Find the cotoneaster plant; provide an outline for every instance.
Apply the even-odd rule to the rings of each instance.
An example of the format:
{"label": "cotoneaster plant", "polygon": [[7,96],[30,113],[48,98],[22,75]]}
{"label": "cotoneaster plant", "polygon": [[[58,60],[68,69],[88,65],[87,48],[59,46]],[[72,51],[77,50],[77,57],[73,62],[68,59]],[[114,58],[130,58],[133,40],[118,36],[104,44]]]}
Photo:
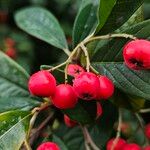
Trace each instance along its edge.
{"label": "cotoneaster plant", "polygon": [[[56,18],[48,11],[40,7],[32,7],[23,9],[15,13],[15,20],[18,26],[30,34],[62,50],[68,56],[61,58],[60,55],[55,65],[41,65],[39,70],[30,75],[21,67],[9,58],[0,52],[0,81],[1,85],[0,90],[0,149],[5,150],[30,149],[45,150],[49,149],[52,150],[105,150],[126,150],[131,149],[136,150],[143,149],[149,145],[149,138],[146,131],[144,119],[140,113],[150,112],[149,106],[150,94],[149,49],[150,51],[149,38],[149,20],[141,22],[136,25],[134,20],[129,27],[128,23],[128,19],[132,20],[133,14],[142,4],[142,0],[137,0],[128,2],[115,0],[106,2],[106,0],[82,0],[80,7],[75,20],[72,33],[72,43],[68,44],[65,35]],[[131,134],[124,136],[122,129],[122,123],[126,121],[130,123],[133,129]],[[117,126],[114,131],[114,125],[117,121]],[[46,137],[40,135],[47,132]]]}

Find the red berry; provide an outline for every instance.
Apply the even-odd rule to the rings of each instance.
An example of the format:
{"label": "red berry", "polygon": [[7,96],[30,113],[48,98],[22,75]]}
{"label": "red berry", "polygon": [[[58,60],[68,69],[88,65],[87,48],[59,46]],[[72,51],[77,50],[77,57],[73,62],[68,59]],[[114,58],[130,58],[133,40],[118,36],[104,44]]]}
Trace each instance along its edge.
{"label": "red berry", "polygon": [[43,70],[42,71],[38,71],[38,72],[33,74],[30,78],[29,81],[28,86],[30,93],[37,96],[46,97],[52,96],[55,92],[56,86],[56,81],[53,75],[47,71]]}
{"label": "red berry", "polygon": [[68,84],[61,84],[57,86],[56,89],[54,96],[52,98],[52,102],[57,108],[64,109],[72,108],[76,105],[77,101],[77,97],[72,86]]}
{"label": "red berry", "polygon": [[75,77],[76,77],[80,74],[86,71],[80,66],[76,64],[69,64],[68,66],[68,70],[67,70],[69,75]]}
{"label": "red berry", "polygon": [[98,77],[94,74],[90,72],[85,72],[81,74],[76,77],[73,82],[73,86],[78,97],[85,100],[89,100],[96,99],[99,91],[100,85],[99,86],[99,81]]}
{"label": "red berry", "polygon": [[150,123],[148,123],[145,127],[145,133],[146,137],[150,139]]}
{"label": "red berry", "polygon": [[122,150],[141,150],[141,147],[138,145],[134,143],[129,143],[131,144],[127,144],[123,145]]}
{"label": "red berry", "polygon": [[95,118],[99,118],[102,114],[102,107],[100,103],[98,101],[97,103],[97,117]]}
{"label": "red berry", "polygon": [[113,95],[114,91],[114,85],[112,81],[108,78],[105,76],[98,76],[100,84],[99,94],[98,95],[98,99],[107,99],[111,97]]}
{"label": "red berry", "polygon": [[[115,146],[114,144],[114,150],[122,150],[123,145],[127,143],[126,142],[124,139],[120,138],[119,138],[117,143],[116,144]],[[107,142],[107,147],[106,145],[107,150],[111,150],[113,145],[113,143],[115,139],[113,138],[111,139]]]}
{"label": "red berry", "polygon": [[46,143],[42,143],[37,149],[38,150],[60,150],[60,149],[57,145],[56,143],[50,142],[44,142]]}
{"label": "red berry", "polygon": [[127,43],[123,49],[123,55],[125,63],[129,68],[137,70],[140,69],[150,69],[150,42],[146,40],[134,40],[136,41],[132,41],[128,43]]}
{"label": "red berry", "polygon": [[77,122],[72,120],[66,115],[64,115],[64,121],[66,125],[66,126],[70,127],[74,127],[77,123]]}
{"label": "red berry", "polygon": [[16,57],[16,50],[14,48],[10,48],[6,50],[5,53],[6,55],[13,59],[17,58]]}
{"label": "red berry", "polygon": [[150,150],[150,146],[146,146],[146,148],[145,146],[143,150]]}

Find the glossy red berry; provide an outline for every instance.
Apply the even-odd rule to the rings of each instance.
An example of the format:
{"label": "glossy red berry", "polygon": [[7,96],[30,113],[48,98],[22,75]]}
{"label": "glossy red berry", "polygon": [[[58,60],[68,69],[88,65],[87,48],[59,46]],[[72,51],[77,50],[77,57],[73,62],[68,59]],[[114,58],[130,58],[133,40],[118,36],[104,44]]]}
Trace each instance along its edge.
{"label": "glossy red berry", "polygon": [[128,43],[127,43],[123,49],[123,55],[125,63],[129,68],[137,70],[140,69],[150,69],[150,41],[144,40],[134,40],[136,41],[132,41]]}
{"label": "glossy red berry", "polygon": [[16,50],[14,48],[10,48],[6,50],[5,53],[6,55],[13,59],[17,58],[16,57]]}
{"label": "glossy red berry", "polygon": [[76,64],[69,64],[68,66],[68,70],[67,70],[69,75],[75,77],[79,76],[78,75],[83,73],[84,72],[86,71],[80,66]]}
{"label": "glossy red berry", "polygon": [[98,76],[100,84],[100,86],[98,94],[98,98],[96,99],[107,99],[111,97],[113,95],[114,91],[114,84],[113,83],[108,77],[104,76]]}
{"label": "glossy red berry", "polygon": [[[124,139],[120,138],[119,138],[117,143],[116,144],[115,146],[114,144],[114,150],[122,150],[123,145],[127,143],[126,142]],[[113,138],[111,139],[107,142],[107,147],[106,145],[107,150],[111,150],[113,145],[113,143],[115,139]]]}
{"label": "glossy red berry", "polygon": [[147,146],[142,149],[144,150],[150,150],[150,146]]}
{"label": "glossy red berry", "polygon": [[145,133],[146,137],[150,139],[150,123],[148,123],[145,127]]}
{"label": "glossy red berry", "polygon": [[72,86],[68,84],[61,84],[57,86],[56,89],[55,93],[52,98],[52,102],[57,108],[64,109],[72,108],[76,105],[77,101],[77,97],[74,90]]}
{"label": "glossy red berry", "polygon": [[138,145],[134,143],[129,143],[131,144],[127,144],[123,145],[122,150],[141,150],[141,147]]}
{"label": "glossy red berry", "polygon": [[56,86],[56,81],[53,75],[47,71],[43,70],[42,71],[38,71],[38,72],[33,74],[30,78],[28,84],[28,86],[30,93],[37,96],[46,97],[52,96],[55,92]]}
{"label": "glossy red berry", "polygon": [[98,101],[97,103],[97,117],[95,118],[99,118],[102,114],[102,107],[100,103]]}
{"label": "glossy red berry", "polygon": [[77,122],[72,120],[66,115],[64,115],[64,121],[66,125],[66,126],[71,127],[75,127],[73,126],[77,125]]}
{"label": "glossy red berry", "polygon": [[50,142],[44,142],[46,143],[42,143],[37,149],[38,150],[60,150],[60,149],[57,145],[56,143]]}
{"label": "glossy red berry", "polygon": [[98,77],[94,74],[90,72],[85,72],[81,74],[76,77],[73,82],[73,86],[78,97],[85,100],[89,100],[96,99],[97,97],[97,95],[99,91],[100,86]]}

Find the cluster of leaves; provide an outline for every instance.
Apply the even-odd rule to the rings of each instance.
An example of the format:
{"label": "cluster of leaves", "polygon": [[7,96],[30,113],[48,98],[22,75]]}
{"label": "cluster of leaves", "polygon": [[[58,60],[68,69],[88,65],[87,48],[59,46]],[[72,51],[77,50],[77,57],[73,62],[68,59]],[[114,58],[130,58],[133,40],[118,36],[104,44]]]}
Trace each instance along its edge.
{"label": "cluster of leaves", "polygon": [[[87,47],[90,54],[90,58],[93,66],[97,71],[113,80],[116,90],[114,95],[110,101],[102,102],[103,110],[103,116],[95,122],[93,119],[96,113],[96,102],[83,103],[81,100],[74,109],[62,111],[65,113],[72,119],[84,124],[89,124],[89,130],[94,141],[100,148],[104,148],[107,140],[112,136],[113,126],[117,118],[118,113],[115,105],[127,108],[134,111],[137,111],[144,106],[145,101],[150,100],[150,78],[149,80],[150,72],[148,71],[136,71],[130,70],[124,65],[122,55],[122,48],[129,39],[115,38],[116,39],[102,40],[98,40],[88,43]],[[0,53],[0,111],[0,149],[4,150],[8,149],[10,150],[19,149],[25,140],[28,133],[30,121],[32,115],[31,110],[35,107],[40,106],[43,100],[39,98],[31,96],[28,91],[27,86],[29,76],[24,69],[2,53]],[[143,0],[131,0],[127,1],[121,0],[98,0],[82,0],[78,13],[75,20],[72,35],[73,41],[72,48],[74,48],[81,42],[89,36],[109,34],[112,33],[126,33],[131,34],[139,38],[150,39],[149,29],[150,31],[150,20],[143,21],[133,25],[133,26],[121,28],[143,3]],[[65,53],[68,46],[64,33],[57,20],[49,11],[39,7],[29,7],[19,11],[15,15],[15,20],[18,26],[25,31],[30,34],[56,47],[62,49]],[[62,150],[72,149],[73,150],[79,149],[84,150],[83,139],[83,137],[79,128],[69,129],[65,129],[62,124],[56,133],[52,136],[52,140],[58,143]],[[60,73],[64,78],[64,73],[58,71],[56,74],[60,77]]]}

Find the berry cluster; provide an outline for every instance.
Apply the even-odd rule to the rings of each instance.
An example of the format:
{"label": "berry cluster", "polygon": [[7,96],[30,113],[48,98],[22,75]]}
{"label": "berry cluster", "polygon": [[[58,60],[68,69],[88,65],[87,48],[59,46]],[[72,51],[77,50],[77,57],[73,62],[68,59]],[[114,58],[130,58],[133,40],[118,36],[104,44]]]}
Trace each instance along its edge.
{"label": "berry cluster", "polygon": [[85,70],[80,66],[75,64],[70,64],[68,67],[68,74],[74,77],[73,84],[74,85],[66,84],[60,84],[56,86],[56,81],[54,76],[49,72],[45,70],[40,71],[34,74],[30,77],[29,84],[29,91],[34,95],[44,97],[50,97],[54,106],[55,106],[60,109],[64,109],[73,108],[76,104],[79,98],[83,100],[87,100],[87,101],[95,99],[99,100],[102,99],[107,99],[112,96],[112,95],[114,91],[114,85],[110,79],[109,79],[105,76],[97,75],[91,72],[85,72]]}
{"label": "berry cluster", "polygon": [[115,150],[141,150],[141,147],[138,145],[134,143],[128,143],[123,139],[121,138],[117,139],[116,143],[114,138],[113,138],[111,139],[107,142],[107,147],[106,145],[107,150],[111,150],[113,148]]}

